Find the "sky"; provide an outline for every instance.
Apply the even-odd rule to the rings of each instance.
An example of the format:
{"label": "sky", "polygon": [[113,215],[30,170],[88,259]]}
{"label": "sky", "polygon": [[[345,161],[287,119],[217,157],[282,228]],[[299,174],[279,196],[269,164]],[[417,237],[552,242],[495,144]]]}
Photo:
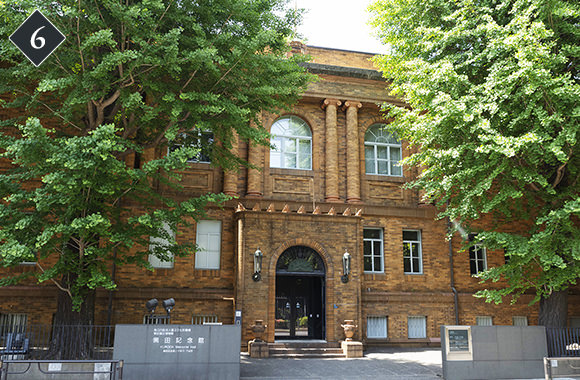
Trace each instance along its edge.
{"label": "sky", "polygon": [[369,15],[366,9],[373,0],[290,0],[289,5],[306,9],[303,24],[297,29],[298,33],[304,36],[308,45],[372,53],[386,53],[386,48],[372,35],[373,31],[367,23]]}

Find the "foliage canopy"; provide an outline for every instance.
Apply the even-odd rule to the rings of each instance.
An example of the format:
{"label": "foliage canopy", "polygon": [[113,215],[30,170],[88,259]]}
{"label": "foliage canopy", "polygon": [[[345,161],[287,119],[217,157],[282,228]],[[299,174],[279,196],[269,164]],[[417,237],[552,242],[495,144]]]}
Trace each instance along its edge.
{"label": "foliage canopy", "polygon": [[[575,284],[580,274],[580,149],[577,143],[580,127],[580,3],[572,0],[379,0],[370,7],[378,35],[391,51],[375,60],[391,83],[392,91],[406,100],[410,108],[385,107],[395,119],[391,126],[419,150],[404,162],[422,169],[421,176],[411,185],[424,189],[426,198],[434,200],[442,210],[441,215],[473,229],[474,221],[486,215],[496,221],[495,228],[479,233],[476,241],[492,249],[506,249],[507,264],[479,274],[483,280],[506,280],[506,287],[498,290],[485,290],[477,293],[489,301],[501,302],[509,293],[515,298],[529,290],[535,292],[537,300]],[[530,222],[526,233],[516,233],[512,222]]]}
{"label": "foliage canopy", "polygon": [[[0,173],[0,259],[2,266],[14,266],[23,261],[37,261],[38,271],[2,278],[2,285],[12,284],[32,275],[40,281],[52,281],[72,298],[74,307],[77,311],[90,291],[99,287],[113,289],[115,285],[110,273],[110,264],[133,263],[150,268],[147,258],[150,241],[155,248],[153,253],[162,259],[191,253],[194,247],[175,243],[163,226],[167,223],[173,229],[203,216],[206,202],[223,202],[226,197],[211,194],[179,202],[156,191],[158,182],[179,188],[179,171],[187,168],[187,159],[198,155],[200,146],[185,145],[159,158],[145,162],[141,155],[149,149],[166,152],[170,142],[209,130],[218,142],[211,147],[211,163],[233,170],[243,161],[230,151],[235,133],[242,140],[266,143],[267,132],[263,128],[251,126],[261,111],[278,111],[296,101],[312,77],[296,64],[303,58],[286,56],[288,40],[301,15],[293,10],[287,11],[283,0],[204,0],[196,1],[162,0],[130,0],[52,1],[8,0],[0,2],[0,106],[4,109],[0,123],[0,155],[8,167]],[[66,37],[65,42],[38,68],[34,67],[7,38],[37,7]]]}

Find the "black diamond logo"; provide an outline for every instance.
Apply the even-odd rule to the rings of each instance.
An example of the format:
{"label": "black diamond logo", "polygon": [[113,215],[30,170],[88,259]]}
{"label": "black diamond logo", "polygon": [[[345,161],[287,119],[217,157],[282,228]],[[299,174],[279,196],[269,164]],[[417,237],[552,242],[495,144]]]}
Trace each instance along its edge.
{"label": "black diamond logo", "polygon": [[65,40],[65,36],[39,11],[35,10],[9,38],[36,67],[43,63],[46,58],[51,55],[54,50]]}

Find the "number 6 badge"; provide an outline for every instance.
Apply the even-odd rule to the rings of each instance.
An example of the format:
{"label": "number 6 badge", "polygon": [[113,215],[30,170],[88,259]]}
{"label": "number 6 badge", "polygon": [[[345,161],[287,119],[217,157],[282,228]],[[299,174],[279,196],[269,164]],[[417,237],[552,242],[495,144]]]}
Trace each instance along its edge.
{"label": "number 6 badge", "polygon": [[20,26],[9,38],[12,43],[21,50],[22,53],[37,67],[44,62],[61,43],[65,40],[65,36],[39,11],[35,10]]}

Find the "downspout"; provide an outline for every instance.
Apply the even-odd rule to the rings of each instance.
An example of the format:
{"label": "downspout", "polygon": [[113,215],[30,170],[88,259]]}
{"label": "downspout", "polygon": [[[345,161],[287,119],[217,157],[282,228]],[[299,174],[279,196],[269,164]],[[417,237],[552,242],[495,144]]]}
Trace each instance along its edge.
{"label": "downspout", "polygon": [[450,287],[453,293],[454,299],[454,307],[455,321],[455,325],[459,325],[459,321],[458,298],[458,293],[455,287],[454,278],[454,266],[453,255],[452,238],[452,234],[451,221],[449,217],[447,217],[447,225],[449,236],[449,244],[448,242],[450,273]]}

